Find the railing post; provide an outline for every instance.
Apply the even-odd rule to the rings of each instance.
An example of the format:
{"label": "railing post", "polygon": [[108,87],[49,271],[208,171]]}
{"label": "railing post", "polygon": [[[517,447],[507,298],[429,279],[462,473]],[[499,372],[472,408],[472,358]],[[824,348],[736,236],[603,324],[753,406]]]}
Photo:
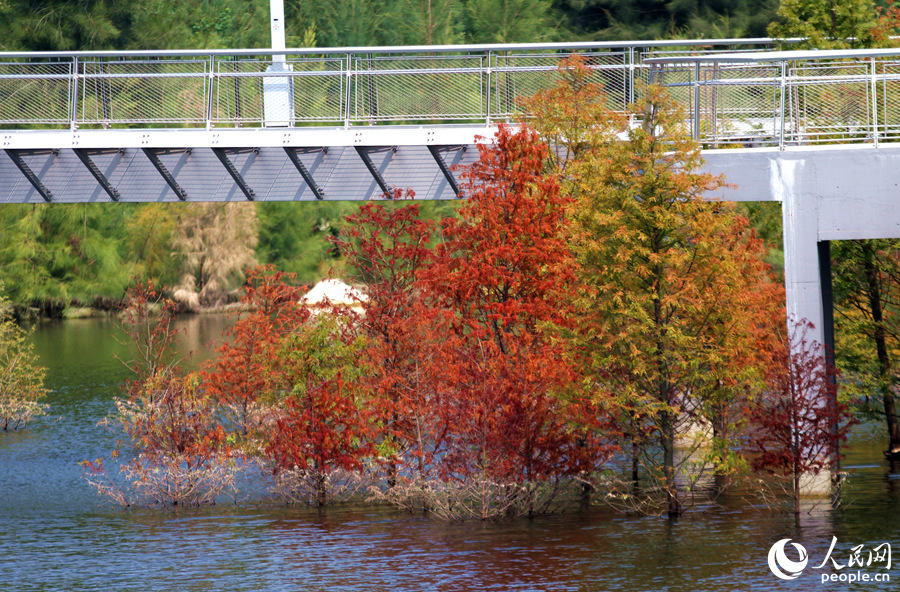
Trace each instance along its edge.
{"label": "railing post", "polygon": [[627,74],[625,103],[624,107],[626,108],[635,101],[635,75],[637,68],[635,61],[635,53],[634,46],[628,46],[628,65]]}
{"label": "railing post", "polygon": [[345,77],[346,85],[346,90],[345,113],[344,122],[345,128],[349,129],[351,125],[350,120],[351,120],[352,92],[352,54],[347,52],[346,59],[346,73]]}
{"label": "railing post", "polygon": [[872,122],[872,130],[874,146],[878,147],[879,143],[878,116],[877,115],[878,110],[877,93],[877,65],[874,57],[870,59],[871,74],[870,78],[871,100]]}
{"label": "railing post", "polygon": [[780,87],[780,113],[779,136],[779,150],[783,151],[785,147],[785,126],[786,118],[785,114],[787,85],[786,82],[787,62],[782,60],[781,64]]}
{"label": "railing post", "polygon": [[213,119],[214,88],[215,84],[215,55],[209,55],[209,71],[207,81],[207,90],[206,121],[206,126],[207,130],[211,130],[213,127],[212,119]]}
{"label": "railing post", "polygon": [[486,55],[487,62],[486,69],[485,92],[485,99],[486,125],[490,126],[492,119],[492,107],[491,103],[492,97],[491,87],[492,83],[492,60],[493,52],[489,50]]}
{"label": "railing post", "polygon": [[700,72],[701,70],[699,58],[697,62],[695,62],[694,83],[694,110],[693,133],[694,140],[699,142],[701,134],[700,131]]}
{"label": "railing post", "polygon": [[70,87],[71,96],[70,97],[70,131],[77,131],[78,100],[79,86],[78,82],[79,76],[79,61],[77,56],[74,56],[72,60],[72,74],[73,78]]}

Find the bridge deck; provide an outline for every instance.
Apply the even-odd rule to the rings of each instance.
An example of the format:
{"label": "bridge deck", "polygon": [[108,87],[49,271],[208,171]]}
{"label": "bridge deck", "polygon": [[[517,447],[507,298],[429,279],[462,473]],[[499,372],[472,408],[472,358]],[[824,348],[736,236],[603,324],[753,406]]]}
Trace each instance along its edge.
{"label": "bridge deck", "polygon": [[495,123],[515,117],[518,100],[558,81],[558,60],[572,53],[581,53],[606,87],[611,108],[622,109],[639,95],[642,82],[659,79],[687,109],[689,126],[705,148],[807,146],[820,143],[880,143],[900,139],[900,50],[805,52],[759,52],[773,47],[769,39],[423,47],[389,47],[287,50],[283,62],[264,50],[152,52],[0,53],[0,203],[55,201],[119,201],[368,199],[394,186],[413,188],[421,199],[455,198],[458,181],[451,166],[476,159],[475,136],[491,136]]}

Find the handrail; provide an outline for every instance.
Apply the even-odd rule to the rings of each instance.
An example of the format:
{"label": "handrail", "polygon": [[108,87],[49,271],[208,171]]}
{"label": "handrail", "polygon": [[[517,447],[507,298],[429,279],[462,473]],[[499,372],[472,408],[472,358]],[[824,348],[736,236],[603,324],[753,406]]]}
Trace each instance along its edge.
{"label": "handrail", "polygon": [[484,125],[515,118],[519,99],[557,82],[559,58],[580,52],[607,90],[610,108],[621,110],[638,97],[641,86],[654,75],[687,110],[689,130],[707,147],[739,146],[786,146],[823,142],[871,142],[900,140],[900,48],[853,50],[776,51],[772,38],[464,45],[272,49],[43,52],[0,52],[0,130],[107,128],[114,127],[292,127],[330,125],[348,127],[384,124],[443,125],[466,123]]}
{"label": "handrail", "polygon": [[297,55],[370,54],[448,53],[471,52],[562,50],[587,50],[591,49],[672,47],[748,45],[774,45],[776,41],[787,43],[800,42],[801,38],[778,40],[771,38],[735,38],[727,39],[604,41],[535,43],[396,46],[354,46],[330,48],[293,48],[275,50],[266,48],[157,50],[134,50],[126,51],[108,50],[23,52],[17,51],[0,52],[0,60],[8,58],[32,58],[36,59],[78,57],[152,57],[161,56],[184,57],[215,56],[267,56],[287,54]]}
{"label": "handrail", "polygon": [[[680,95],[688,111],[696,139],[712,147],[737,144],[748,146],[769,145],[784,149],[789,146],[819,143],[872,143],[900,140],[900,48],[877,49],[799,50],[739,53],[720,52],[715,54],[686,56],[678,55],[648,57],[643,62],[654,70],[656,79]],[[685,95],[693,93],[693,100]]]}
{"label": "handrail", "polygon": [[732,52],[741,48],[775,47],[769,38],[456,45],[273,49],[39,52],[0,52],[0,129],[44,126],[72,128],[127,126],[283,127],[326,124],[352,126],[386,123],[431,124],[469,122],[486,124],[512,118],[519,99],[556,82],[558,58],[576,51],[589,57],[589,64],[606,84],[612,107],[622,109],[636,97],[636,89],[649,70],[644,58],[662,53]]}

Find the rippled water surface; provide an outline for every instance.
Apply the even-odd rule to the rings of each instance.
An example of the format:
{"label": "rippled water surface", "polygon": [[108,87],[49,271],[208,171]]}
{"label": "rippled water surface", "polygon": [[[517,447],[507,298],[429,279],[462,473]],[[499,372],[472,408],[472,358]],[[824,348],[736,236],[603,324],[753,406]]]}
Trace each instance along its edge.
{"label": "rippled water surface", "polygon": [[[631,518],[601,510],[495,524],[443,523],[382,508],[341,507],[322,514],[314,510],[261,505],[221,506],[196,511],[121,511],[105,507],[82,478],[79,460],[106,457],[115,445],[113,436],[95,423],[112,409],[112,398],[126,373],[115,357],[122,349],[112,336],[116,328],[110,321],[83,320],[43,326],[34,336],[53,389],[50,414],[23,431],[0,435],[0,591],[187,591],[346,590],[351,591],[498,590],[686,590],[896,590],[900,575],[896,568],[854,567],[853,573],[896,576],[893,583],[819,583],[822,573],[848,574],[847,559],[853,546],[864,544],[867,550],[886,541],[900,555],[900,481],[881,460],[881,432],[860,427],[844,465],[853,468],[840,510],[819,510],[795,523],[793,518],[745,508],[735,500],[724,500],[723,507],[689,514],[675,521],[657,517]],[[766,565],[770,545],[784,537],[803,544],[809,553],[809,566],[796,581],[777,580]],[[185,321],[184,351],[199,351],[221,333],[225,320],[220,317],[195,317]],[[834,535],[838,539],[833,556],[846,567],[814,569],[825,557]]]}

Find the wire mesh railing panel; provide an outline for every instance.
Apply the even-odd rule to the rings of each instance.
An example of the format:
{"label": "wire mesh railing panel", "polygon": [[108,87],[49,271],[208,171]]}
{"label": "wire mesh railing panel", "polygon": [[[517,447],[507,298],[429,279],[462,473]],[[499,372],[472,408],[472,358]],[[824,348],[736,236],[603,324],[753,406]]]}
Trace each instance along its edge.
{"label": "wire mesh railing panel", "polygon": [[146,60],[106,60],[84,61],[79,63],[79,90],[78,123],[88,125],[155,124],[203,124],[206,120],[207,75],[208,61],[203,59],[150,59]]}
{"label": "wire mesh railing panel", "polygon": [[324,58],[311,60],[289,60],[288,64],[292,71],[291,80],[293,88],[294,117],[296,122],[340,121],[344,119],[347,97],[346,59],[336,58]]}
{"label": "wire mesh railing panel", "polygon": [[242,58],[220,59],[216,61],[211,121],[217,124],[232,125],[259,124],[265,121],[266,96],[267,80],[277,91],[278,83],[287,89],[286,100],[294,104],[290,118],[292,122],[343,122],[346,91],[344,60],[340,58],[307,57],[289,59],[284,62],[277,62],[264,58]]}
{"label": "wire mesh railing panel", "polygon": [[27,63],[21,62],[0,62],[0,124],[68,124],[71,116],[70,108],[72,71],[72,61]]}
{"label": "wire mesh railing panel", "polygon": [[215,79],[213,85],[213,98],[210,116],[210,120],[217,124],[235,125],[252,124],[261,124],[263,120],[263,79],[261,75],[272,62],[254,58],[216,59],[215,66]]}
{"label": "wire mesh railing panel", "polygon": [[[530,97],[540,91],[551,88],[564,78],[559,68],[561,59],[570,57],[573,53],[502,53],[494,56],[491,72],[491,116],[496,119],[506,119],[514,117],[520,108],[519,99]],[[584,57],[585,63],[594,73],[593,81],[602,85],[609,98],[608,107],[622,112],[628,103],[631,86],[628,54],[619,52],[574,52]]]}
{"label": "wire mesh railing panel", "polygon": [[712,147],[725,144],[773,145],[779,143],[781,122],[780,113],[780,65],[753,65],[715,64],[700,71],[700,108],[702,120],[700,127],[701,142]]}
{"label": "wire mesh railing panel", "polygon": [[696,69],[693,65],[673,64],[667,64],[654,70],[652,81],[665,87],[669,95],[684,111],[686,122],[690,129],[694,129],[695,103],[695,91]]}
{"label": "wire mesh railing panel", "polygon": [[855,142],[874,139],[874,113],[872,108],[871,81],[869,62],[831,62],[827,63],[807,63],[790,68],[788,75],[788,104],[787,109],[791,119],[790,134],[786,135],[792,143]]}
{"label": "wire mesh railing panel", "polygon": [[355,122],[373,122],[392,121],[396,122],[482,120],[486,117],[484,56],[480,55],[456,56],[356,57],[353,61],[353,98],[350,119]]}
{"label": "wire mesh railing panel", "polygon": [[876,85],[878,128],[878,137],[886,140],[893,141],[900,139],[900,61],[883,61],[876,63],[877,80]]}

